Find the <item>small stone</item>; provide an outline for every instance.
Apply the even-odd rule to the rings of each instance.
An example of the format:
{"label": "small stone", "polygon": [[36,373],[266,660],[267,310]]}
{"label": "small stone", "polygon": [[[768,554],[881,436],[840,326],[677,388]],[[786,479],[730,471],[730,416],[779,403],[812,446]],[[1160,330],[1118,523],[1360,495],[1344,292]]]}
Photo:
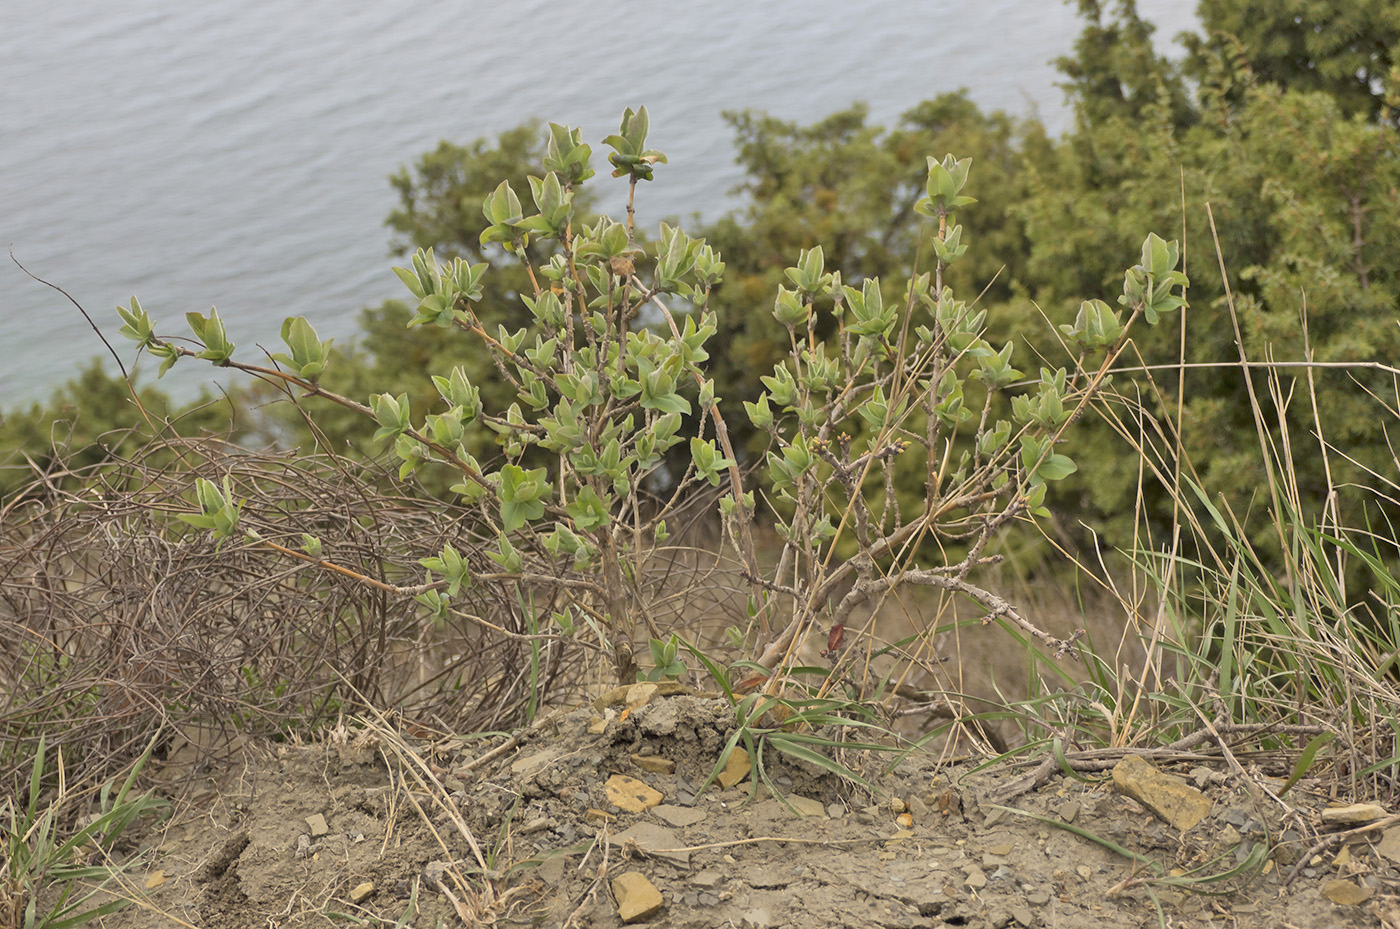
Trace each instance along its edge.
{"label": "small stone", "polygon": [[614,775],[605,782],[605,791],[609,802],[623,810],[630,812],[643,812],[661,803],[664,798],[663,794],[637,779],[624,775]]}
{"label": "small stone", "polygon": [[1350,881],[1339,879],[1335,879],[1327,882],[1322,889],[1322,893],[1327,899],[1336,904],[1356,906],[1366,902],[1373,894],[1369,888],[1362,887]]}
{"label": "small stone", "polygon": [[987,884],[987,877],[980,867],[975,866],[971,866],[966,869],[966,876],[965,885],[975,890],[984,888]]}
{"label": "small stone", "polygon": [[788,802],[802,817],[815,818],[826,818],[826,809],[819,801],[798,795],[792,794],[787,797]]}
{"label": "small stone", "polygon": [[904,800],[897,797],[895,797],[890,800],[890,809],[892,813],[897,814],[905,812],[907,808],[907,806]]}
{"label": "small stone", "polygon": [[533,873],[545,886],[556,886],[563,879],[567,861],[563,855],[545,860]]}
{"label": "small stone", "polygon": [[1028,894],[1026,899],[1029,904],[1036,907],[1048,905],[1051,899],[1049,894],[1042,891],[1037,891]]}
{"label": "small stone", "polygon": [[704,819],[707,815],[704,811],[691,807],[684,807],[666,804],[662,804],[655,807],[651,810],[652,814],[673,826],[681,828],[696,824]]}
{"label": "small stone", "polygon": [[929,808],[927,804],[917,796],[910,796],[907,800],[909,811],[917,818],[921,819],[926,817],[929,812]]}
{"label": "small stone", "polygon": [[595,716],[590,719],[587,729],[588,733],[592,735],[601,735],[605,732],[607,724],[607,720],[600,716]]}
{"label": "small stone", "polygon": [[1034,921],[1033,913],[1026,907],[1020,905],[1011,907],[1011,916],[1016,923],[1023,927],[1030,927]]}
{"label": "small stone", "polygon": [[706,869],[697,873],[690,878],[690,883],[697,888],[708,889],[717,886],[724,881],[724,876],[720,871],[713,869]]}
{"label": "small stone", "polygon": [[633,754],[630,759],[634,764],[646,771],[653,773],[667,775],[674,774],[676,766],[674,761],[661,756]]}
{"label": "small stone", "polygon": [[613,880],[612,887],[621,920],[625,923],[630,923],[645,919],[659,912],[664,904],[664,900],[661,894],[645,876],[638,872],[625,872]]}
{"label": "small stone", "polygon": [[553,749],[546,749],[522,759],[517,759],[511,763],[511,773],[520,777],[530,777],[540,772],[558,756],[558,751]]}
{"label": "small stone", "polygon": [[[629,841],[635,842],[638,848],[650,855],[661,859],[683,868],[689,866],[690,851],[680,850],[684,845],[671,830],[651,822],[639,822],[612,838],[613,843],[621,845]],[[669,849],[678,849],[675,851],[665,851]]]}
{"label": "small stone", "polygon": [[1067,801],[1059,807],[1059,814],[1062,821],[1066,823],[1073,823],[1080,811],[1080,807],[1078,801]]}
{"label": "small stone", "polygon": [[1093,875],[1093,869],[1086,865],[1081,865],[1076,867],[1076,873],[1078,873],[1081,878],[1087,880]]}
{"label": "small stone", "polygon": [[1393,827],[1384,832],[1381,840],[1376,847],[1377,852],[1395,862],[1400,862],[1400,827]]}
{"label": "small stone", "polygon": [[999,843],[999,844],[988,846],[986,850],[988,854],[1004,858],[1010,855],[1014,850],[1014,845],[1010,843]]}
{"label": "small stone", "polygon": [[330,831],[324,815],[318,813],[305,818],[312,837],[315,838],[327,835]]}
{"label": "small stone", "polygon": [[907,812],[901,812],[896,818],[896,823],[901,830],[911,830],[914,824],[914,819],[911,813]]}
{"label": "small stone", "polygon": [[732,751],[725,768],[719,775],[717,779],[724,790],[735,786],[749,776],[751,767],[749,755],[744,748],[736,746]]}
{"label": "small stone", "polygon": [[1218,779],[1223,779],[1223,777],[1211,768],[1203,766],[1197,766],[1191,770],[1190,775],[1193,784],[1199,789],[1203,790],[1209,786]]}
{"label": "small stone", "polygon": [[350,895],[351,901],[358,904],[362,902],[369,897],[375,892],[375,885],[371,882],[367,881],[361,883],[351,890]]}
{"label": "small stone", "polygon": [[1336,824],[1359,825],[1375,821],[1389,815],[1385,809],[1375,804],[1354,804],[1346,806],[1330,808],[1322,811],[1321,816],[1322,822],[1326,824]]}
{"label": "small stone", "polygon": [[645,705],[659,692],[658,684],[654,682],[639,682],[628,687],[625,699],[626,708],[633,710]]}
{"label": "small stone", "polygon": [[164,870],[158,870],[150,873],[145,882],[145,889],[153,889],[166,883],[167,879]]}
{"label": "small stone", "polygon": [[586,821],[599,824],[615,820],[616,818],[615,814],[595,808],[592,808],[586,811],[585,816]]}
{"label": "small stone", "polygon": [[1140,802],[1155,815],[1182,832],[1190,830],[1209,814],[1212,804],[1207,796],[1181,779],[1161,772],[1139,755],[1127,755],[1113,768],[1113,784],[1118,791]]}
{"label": "small stone", "polygon": [[827,816],[832,819],[839,819],[843,817],[845,813],[844,807],[840,804],[836,803],[831,803],[826,808]]}

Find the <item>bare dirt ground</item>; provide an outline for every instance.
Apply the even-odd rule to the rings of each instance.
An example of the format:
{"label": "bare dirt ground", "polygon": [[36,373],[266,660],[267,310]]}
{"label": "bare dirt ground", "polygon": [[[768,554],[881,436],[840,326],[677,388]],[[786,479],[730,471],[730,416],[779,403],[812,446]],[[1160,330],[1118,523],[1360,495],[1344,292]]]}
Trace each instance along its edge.
{"label": "bare dirt ground", "polygon": [[[1168,825],[1104,778],[1087,781],[1056,775],[1028,792],[1009,796],[1026,769],[908,754],[889,772],[890,754],[846,751],[840,760],[880,788],[874,795],[817,767],[769,753],[767,770],[786,801],[747,781],[700,791],[733,727],[733,711],[725,701],[677,694],[633,706],[555,712],[514,740],[414,739],[412,726],[347,727],[313,746],[271,746],[248,752],[242,767],[221,771],[144,840],[153,850],[129,879],[148,899],[99,923],[108,929],[185,925],[209,929],[276,929],[300,926],[620,926],[633,909],[654,909],[641,923],[675,927],[1048,927],[1335,927],[1400,925],[1400,874],[1380,830],[1317,851],[1318,815],[1328,802],[1295,785],[1284,805],[1259,787],[1272,783],[1265,773],[1202,757],[1154,762],[1204,794],[1210,812],[1186,832]],[[1169,880],[1226,875],[1189,891]]]}

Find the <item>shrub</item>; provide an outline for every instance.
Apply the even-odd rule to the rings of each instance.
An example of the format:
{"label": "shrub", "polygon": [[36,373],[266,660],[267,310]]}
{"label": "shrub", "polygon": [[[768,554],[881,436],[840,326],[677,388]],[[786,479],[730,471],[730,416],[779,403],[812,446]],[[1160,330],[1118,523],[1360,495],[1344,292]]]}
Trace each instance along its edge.
{"label": "shrub", "polygon": [[[796,647],[823,620],[836,676],[846,624],[857,607],[907,584],[931,586],[973,599],[989,618],[1012,623],[1064,654],[1074,645],[1042,632],[1005,600],[973,582],[974,571],[996,560],[988,545],[1013,521],[1044,516],[1046,487],[1077,468],[1062,446],[1073,423],[1103,383],[1132,326],[1184,306],[1178,247],[1151,234],[1125,278],[1118,308],[1090,299],[1059,335],[1070,350],[1069,362],[1029,380],[1013,366],[1014,343],[994,345],[984,335],[985,314],[954,294],[945,272],[968,251],[958,213],[975,201],[963,194],[972,161],[928,158],[924,194],[914,208],[929,219],[930,270],[913,269],[897,301],[888,299],[877,277],[846,281],[826,268],[821,246],[803,250],[776,293],[772,313],[787,335],[788,354],[742,409],[769,443],[761,462],[737,453],[708,369],[717,323],[709,300],[726,267],[711,246],[663,223],[653,244],[639,245],[634,222],[636,191],[667,159],[647,146],[648,118],[645,108],[625,112],[619,131],[605,139],[614,176],[627,179],[626,220],[579,221],[575,193],[592,176],[591,151],[578,130],[551,124],[541,176],[529,177],[532,210],[505,180],[486,199],[480,241],[522,261],[530,289],[520,296],[530,322],[512,330],[481,308],[489,262],[439,262],[431,249],[415,252],[411,268],[394,269],[418,304],[410,324],[458,331],[476,342],[514,398],[503,408],[487,406],[481,385],[461,366],[433,374],[440,401],[433,412],[415,410],[405,394],[374,393],[366,404],[320,387],[329,351],[304,318],[288,319],[281,332],[288,349],[266,367],[236,361],[217,313],[187,315],[198,346],[192,350],[160,338],[138,302],[123,310],[124,334],[167,360],[196,356],[338,405],[376,421],[376,439],[392,443],[400,480],[432,467],[453,474],[452,492],[475,514],[452,541],[424,559],[425,583],[397,588],[442,620],[475,582],[508,580],[521,590],[560,585],[569,601],[549,603],[551,633],[584,638],[609,653],[618,680],[634,680],[633,639],[640,628],[654,641],[669,638],[654,614],[648,577],[655,555],[697,494],[712,491],[748,590],[752,626],[737,635],[765,673],[792,665]],[[241,525],[242,505],[214,482],[201,479],[193,523],[217,536],[262,540]],[[759,557],[754,520],[772,520],[783,545],[776,558]],[[337,556],[308,533],[301,557],[330,565]],[[493,432],[500,456],[482,462],[469,439]],[[897,474],[915,474],[923,492],[916,500],[895,493]],[[836,333],[829,344],[815,337],[819,322]],[[539,239],[554,243],[549,251],[530,251]],[[928,551],[950,553],[931,565]]]}

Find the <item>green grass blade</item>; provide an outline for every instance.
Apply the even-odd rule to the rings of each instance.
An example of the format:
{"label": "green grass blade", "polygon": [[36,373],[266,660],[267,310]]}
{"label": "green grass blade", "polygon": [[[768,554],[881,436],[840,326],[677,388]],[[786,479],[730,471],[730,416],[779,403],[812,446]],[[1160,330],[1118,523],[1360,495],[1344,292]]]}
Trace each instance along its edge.
{"label": "green grass blade", "polygon": [[875,786],[853,771],[821,753],[812,750],[799,742],[791,741],[788,734],[775,734],[768,737],[767,741],[776,749],[792,758],[809,763],[856,784],[876,794],[881,793]]}
{"label": "green grass blade", "polygon": [[1324,732],[1312,738],[1294,765],[1289,777],[1285,783],[1278,791],[1279,796],[1286,794],[1311,768],[1317,752],[1336,738],[1336,732]]}

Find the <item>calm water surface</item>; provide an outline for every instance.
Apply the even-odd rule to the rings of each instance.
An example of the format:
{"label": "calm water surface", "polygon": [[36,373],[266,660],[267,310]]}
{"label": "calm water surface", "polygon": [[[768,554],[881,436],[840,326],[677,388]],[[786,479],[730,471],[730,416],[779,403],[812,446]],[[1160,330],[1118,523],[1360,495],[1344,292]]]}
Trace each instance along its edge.
{"label": "calm water surface", "polygon": [[[860,99],[869,103],[873,121],[887,123],[919,101],[966,85],[980,106],[1039,116],[1055,131],[1069,124],[1050,59],[1069,52],[1081,24],[1058,0],[893,0],[859,5],[828,0],[711,0],[705,4],[530,0],[507,2],[284,0],[6,0],[0,16],[0,239],[30,270],[68,289],[116,341],[115,305],[136,294],[168,335],[184,332],[183,313],[217,305],[245,359],[256,342],[272,347],[283,316],[306,314],[324,336],[352,337],[358,308],[400,295],[383,220],[396,203],[385,177],[444,138],[461,141],[502,131],[532,116],[581,127],[597,152],[627,106],[649,106],[653,144],[671,158],[638,205],[649,226],[667,214],[715,216],[737,205],[728,192],[740,179],[722,109],[758,108],[787,119],[810,122]],[[62,295],[33,283],[6,259],[0,267],[0,409],[41,397],[103,347]],[[1193,24],[1192,2],[1138,0],[1143,14],[1159,25],[1159,45]],[[211,379],[211,370],[186,360],[163,382],[182,393]],[[596,183],[622,201],[623,182],[600,176]]]}

